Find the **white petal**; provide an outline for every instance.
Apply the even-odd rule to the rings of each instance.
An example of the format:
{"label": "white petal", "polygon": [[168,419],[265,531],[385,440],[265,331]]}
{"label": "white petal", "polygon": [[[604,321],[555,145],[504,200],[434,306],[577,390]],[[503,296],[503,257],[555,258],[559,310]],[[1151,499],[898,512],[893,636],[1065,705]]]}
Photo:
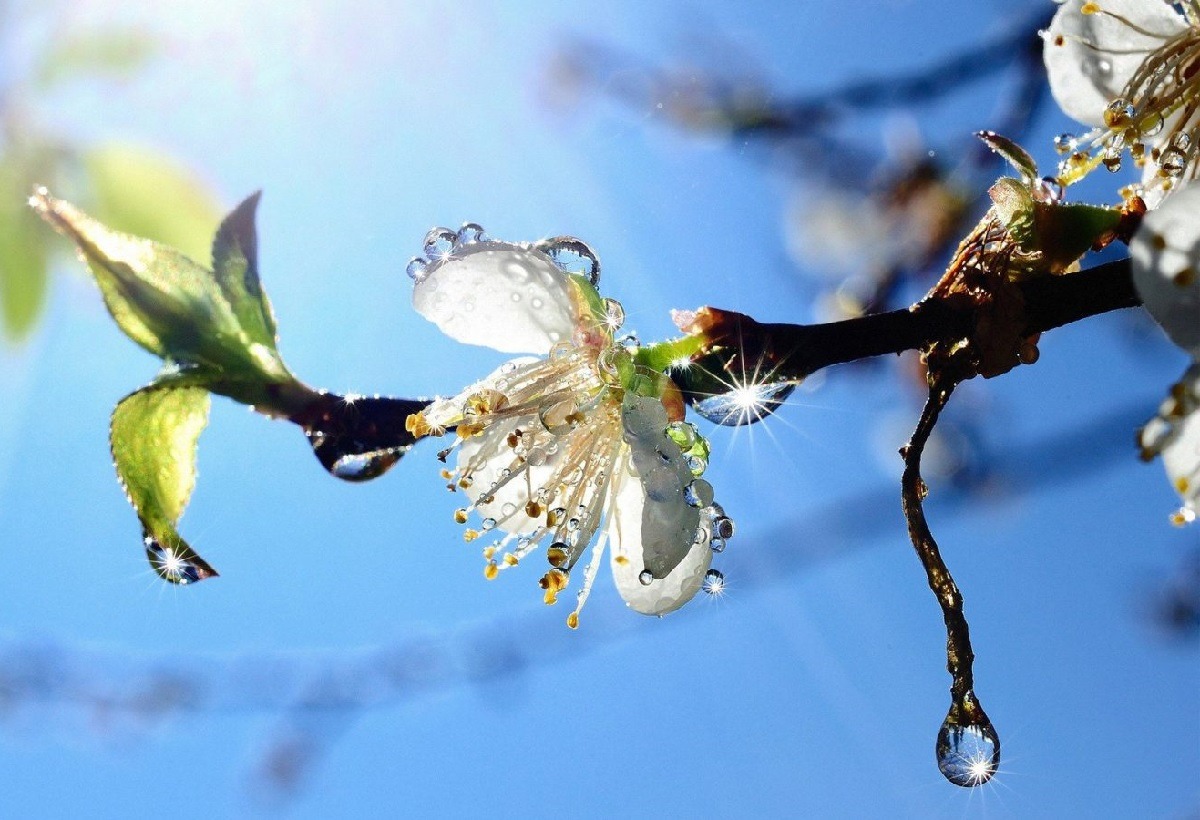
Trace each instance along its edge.
{"label": "white petal", "polygon": [[1152,420],[1146,429],[1155,429],[1161,438],[1155,448],[1161,455],[1164,467],[1171,485],[1180,496],[1185,506],[1194,512],[1200,509],[1200,360],[1193,363],[1178,384],[1171,386],[1168,399],[1164,401],[1158,417]]}
{"label": "white petal", "polygon": [[546,255],[536,250],[502,242],[478,242],[459,248],[445,258],[431,263],[422,279],[414,285],[413,304],[418,313],[436,324],[444,333],[461,342],[489,347],[503,352],[545,354],[558,341],[571,339],[577,322],[578,313],[572,281]]}
{"label": "white petal", "polygon": [[1200,184],[1191,184],[1171,194],[1159,208],[1146,214],[1143,223],[1130,244],[1134,284],[1147,309],[1172,340],[1200,360]]}
{"label": "white petal", "polygon": [[[692,477],[678,446],[666,436],[667,414],[657,399],[628,395],[622,411],[626,442],[630,445],[628,460],[614,476],[613,504],[610,534],[613,546],[611,560],[615,583],[623,599],[639,613],[660,615],[675,610],[692,598],[701,587],[712,553],[706,543],[693,543],[700,518],[699,511],[687,503],[684,492]],[[644,570],[654,576],[647,585],[640,580]]]}
{"label": "white petal", "polygon": [[1103,125],[1104,108],[1116,98],[1147,55],[1187,27],[1186,21],[1167,4],[1158,0],[1099,0],[1104,11],[1124,18],[1143,30],[1159,36],[1149,37],[1110,15],[1102,13],[1085,15],[1080,11],[1084,0],[1070,0],[1057,11],[1045,38],[1044,57],[1053,96],[1067,115],[1087,125]]}
{"label": "white petal", "polygon": [[1172,486],[1180,495],[1184,504],[1195,510],[1200,510],[1200,411],[1194,410],[1179,423],[1173,436],[1163,448],[1162,455],[1163,464]]}

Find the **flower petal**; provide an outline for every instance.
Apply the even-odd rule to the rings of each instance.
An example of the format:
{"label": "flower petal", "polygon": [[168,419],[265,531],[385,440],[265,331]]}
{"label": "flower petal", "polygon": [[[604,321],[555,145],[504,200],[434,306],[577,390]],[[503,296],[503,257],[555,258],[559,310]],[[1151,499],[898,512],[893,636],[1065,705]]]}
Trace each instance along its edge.
{"label": "flower petal", "polygon": [[[1164,468],[1173,488],[1178,492],[1185,506],[1194,512],[1200,509],[1200,410],[1194,410],[1178,423],[1172,436],[1163,447],[1161,456]],[[1193,390],[1200,391],[1200,370],[1194,367],[1198,375],[1193,381]]]}
{"label": "flower petal", "polygon": [[1195,358],[1200,360],[1200,184],[1191,184],[1175,192],[1157,209],[1146,214],[1143,223],[1130,244],[1134,284],[1147,309],[1171,339]]}
{"label": "flower petal", "polygon": [[417,312],[437,325],[444,333],[461,342],[489,347],[503,352],[546,354],[557,341],[572,338],[579,314],[575,285],[570,276],[559,269],[549,257],[539,251],[513,244],[489,241],[473,243],[459,248],[443,259],[432,262],[414,287],[413,304]]}
{"label": "flower petal", "polygon": [[[1083,0],[1069,0],[1055,15],[1046,35],[1043,55],[1053,96],[1065,113],[1082,123],[1095,126],[1104,125],[1104,110],[1109,103],[1118,98],[1126,84],[1148,53],[1162,46],[1165,39],[1180,33],[1187,27],[1186,21],[1166,3],[1149,0],[1101,0],[1101,12],[1087,15],[1082,13]],[[1116,17],[1121,17],[1140,29],[1158,36],[1147,36]]]}
{"label": "flower petal", "polygon": [[[616,585],[624,601],[639,613],[660,615],[678,608],[692,598],[700,588],[712,555],[706,543],[694,543],[700,517],[699,510],[687,503],[684,490],[693,479],[678,446],[666,436],[667,413],[656,398],[628,395],[622,408],[624,436],[631,450],[624,470],[614,477],[612,520],[610,527],[613,543],[611,562]],[[647,584],[642,581],[644,571],[651,577]]]}

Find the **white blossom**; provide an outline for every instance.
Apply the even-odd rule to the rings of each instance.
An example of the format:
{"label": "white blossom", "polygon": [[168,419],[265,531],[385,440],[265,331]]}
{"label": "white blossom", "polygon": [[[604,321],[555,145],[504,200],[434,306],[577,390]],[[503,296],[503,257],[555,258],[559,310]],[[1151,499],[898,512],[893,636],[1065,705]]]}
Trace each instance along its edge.
{"label": "white blossom", "polygon": [[1134,283],[1148,311],[1172,340],[1191,355],[1193,362],[1181,380],[1171,387],[1157,414],[1139,433],[1143,459],[1161,455],[1170,483],[1183,499],[1183,506],[1173,517],[1180,524],[1194,520],[1200,501],[1200,272],[1200,184],[1191,184],[1181,189],[1158,209],[1147,214],[1130,247]]}
{"label": "white blossom", "polygon": [[1058,171],[1064,183],[1070,183],[1102,164],[1115,172],[1126,154],[1143,170],[1142,184],[1126,192],[1143,196],[1150,207],[1156,207],[1168,191],[1197,176],[1200,133],[1200,3],[1194,0],[1173,4],[1155,0],[1068,0],[1055,16],[1045,36],[1044,58],[1053,95],[1067,115],[1095,129],[1079,138],[1060,138],[1059,149],[1067,155]]}
{"label": "white blossom", "polygon": [[484,539],[485,577],[494,578],[543,545],[549,568],[540,581],[546,603],[553,604],[591,548],[568,625],[574,628],[607,550],[618,591],[632,609],[657,616],[681,607],[704,586],[713,552],[720,551],[734,530],[701,474],[707,464],[708,446],[694,426],[683,421],[684,404],[677,387],[664,375],[641,365],[632,341],[614,336],[625,318],[620,304],[597,293],[598,263],[582,241],[562,237],[533,245],[489,241],[477,231],[468,237],[435,228],[426,244],[426,256],[411,263],[414,308],[455,340],[531,356],[514,359],[453,397],[435,400],[424,412],[410,417],[408,427],[416,436],[443,436],[453,429],[454,441],[439,453],[448,490],[464,493],[468,502],[453,513],[468,542]]}

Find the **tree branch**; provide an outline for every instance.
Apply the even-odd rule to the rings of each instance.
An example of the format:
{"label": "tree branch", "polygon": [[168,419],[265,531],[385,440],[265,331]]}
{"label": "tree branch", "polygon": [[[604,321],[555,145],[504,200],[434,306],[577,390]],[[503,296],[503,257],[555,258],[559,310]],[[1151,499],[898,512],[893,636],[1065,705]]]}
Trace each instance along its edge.
{"label": "tree branch", "polygon": [[[671,374],[687,395],[704,396],[721,391],[718,385],[754,374],[757,381],[801,380],[828,366],[881,355],[926,348],[937,342],[950,342],[970,336],[978,317],[965,303],[957,305],[941,300],[925,299],[909,308],[831,323],[811,325],[761,323],[744,314],[707,307],[698,321],[700,329],[722,349],[706,355],[685,373]],[[1114,310],[1142,304],[1133,286],[1129,259],[1123,259],[1071,274],[1043,277],[1020,283],[1027,319],[1023,334],[1029,336]]]}

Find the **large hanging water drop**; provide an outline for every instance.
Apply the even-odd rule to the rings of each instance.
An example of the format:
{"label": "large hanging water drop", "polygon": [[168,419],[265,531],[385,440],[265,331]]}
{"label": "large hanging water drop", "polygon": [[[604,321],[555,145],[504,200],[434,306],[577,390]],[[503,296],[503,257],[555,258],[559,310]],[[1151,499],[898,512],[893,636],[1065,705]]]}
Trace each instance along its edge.
{"label": "large hanging water drop", "polygon": [[366,481],[380,476],[397,463],[416,441],[406,426],[407,418],[428,406],[427,401],[381,397],[345,397],[333,394],[322,394],[311,405],[291,419],[302,427],[317,458],[325,469],[337,478],[354,482]]}
{"label": "large hanging water drop", "polygon": [[143,539],[147,556],[153,569],[163,580],[183,586],[217,576],[217,572],[185,544],[177,547],[165,546],[147,533]]}
{"label": "large hanging water drop", "polygon": [[937,736],[936,752],[939,771],[954,785],[969,788],[981,785],[992,779],[998,768],[1000,760],[1000,744],[998,736],[990,723],[960,725],[947,718]]}
{"label": "large hanging water drop", "polygon": [[546,254],[563,271],[583,276],[594,287],[598,285],[600,274],[600,265],[597,255],[585,242],[574,237],[560,236],[539,242],[535,245],[536,249]]}
{"label": "large hanging water drop", "polygon": [[753,384],[736,387],[726,392],[708,397],[695,402],[694,407],[697,413],[713,423],[724,426],[739,426],[753,424],[776,412],[795,388],[796,382],[776,382]]}

